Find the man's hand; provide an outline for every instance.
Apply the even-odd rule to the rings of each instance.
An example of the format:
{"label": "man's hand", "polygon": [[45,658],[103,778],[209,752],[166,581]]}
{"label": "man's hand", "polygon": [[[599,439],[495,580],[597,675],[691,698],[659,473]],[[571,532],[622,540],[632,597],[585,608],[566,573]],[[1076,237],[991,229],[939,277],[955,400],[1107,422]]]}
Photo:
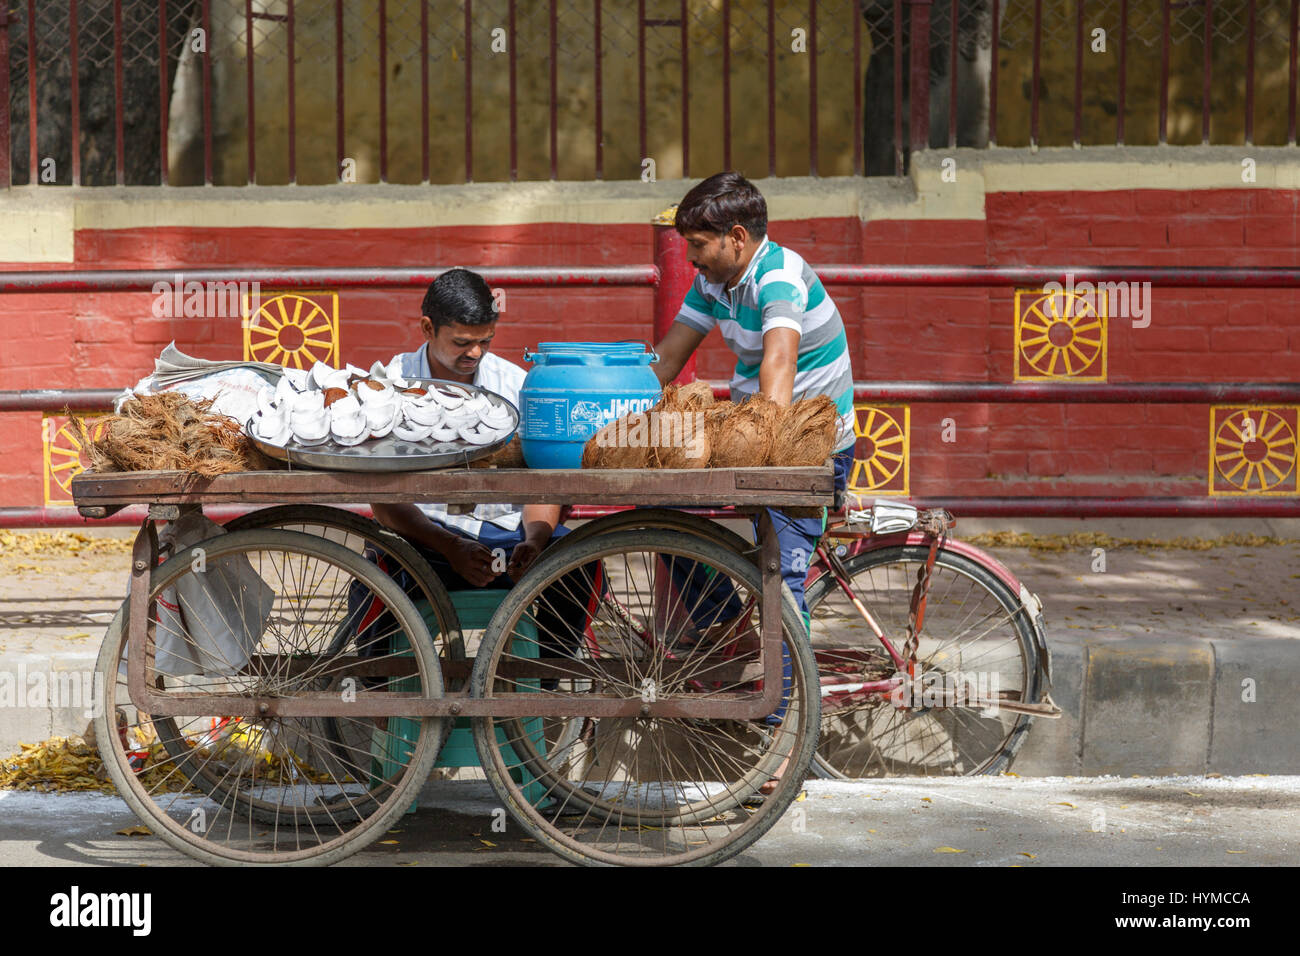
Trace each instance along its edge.
{"label": "man's hand", "polygon": [[524,539],[513,549],[507,568],[507,573],[516,583],[534,562],[549,542],[559,521],[561,509],[558,505],[539,504],[524,506],[522,522],[525,533]]}
{"label": "man's hand", "polygon": [[522,576],[535,561],[542,551],[544,544],[526,539],[515,546],[511,554],[506,572],[513,581],[518,582]]}
{"label": "man's hand", "polygon": [[484,587],[499,575],[492,568],[493,557],[491,551],[483,545],[467,538],[458,537],[443,553],[455,572],[475,587]]}
{"label": "man's hand", "polygon": [[652,366],[662,385],[666,385],[675,379],[681,372],[686,363],[706,336],[682,322],[673,322],[664,338],[655,346],[655,351],[660,360]]}

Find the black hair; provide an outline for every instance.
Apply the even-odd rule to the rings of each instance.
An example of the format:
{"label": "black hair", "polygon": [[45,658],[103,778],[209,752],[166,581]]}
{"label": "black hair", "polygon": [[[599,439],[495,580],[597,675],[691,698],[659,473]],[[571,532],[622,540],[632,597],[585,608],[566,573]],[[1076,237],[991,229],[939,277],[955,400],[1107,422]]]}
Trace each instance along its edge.
{"label": "black hair", "polygon": [[691,189],[679,204],[675,219],[675,226],[680,235],[693,230],[723,235],[737,224],[742,225],[755,239],[766,236],[767,220],[767,207],[763,196],[751,183],[737,172],[728,171],[714,174]]}
{"label": "black hair", "polygon": [[497,320],[499,316],[495,309],[491,289],[479,274],[463,268],[454,268],[437,276],[428,289],[422,302],[422,315],[431,319],[435,331],[451,323],[456,323],[473,326],[484,325]]}

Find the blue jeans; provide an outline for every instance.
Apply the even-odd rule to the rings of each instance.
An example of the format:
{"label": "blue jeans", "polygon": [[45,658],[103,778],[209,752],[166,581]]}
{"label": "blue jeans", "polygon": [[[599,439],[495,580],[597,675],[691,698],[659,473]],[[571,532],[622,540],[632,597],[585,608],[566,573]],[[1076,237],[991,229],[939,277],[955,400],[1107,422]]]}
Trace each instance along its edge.
{"label": "blue jeans", "polygon": [[[810,629],[810,616],[806,603],[804,586],[809,566],[813,561],[816,546],[825,529],[827,517],[791,518],[778,509],[766,509],[779,543],[781,572],[784,583],[790,588],[803,618],[806,631]],[[705,630],[708,625],[735,618],[744,608],[729,581],[710,576],[695,564],[689,572],[684,565],[669,562],[674,583],[698,629]],[[793,683],[791,662],[787,651],[782,654],[785,696],[778,710],[766,719],[768,723],[777,724],[784,718]],[[845,491],[853,460],[852,450],[833,456],[835,491]],[[757,540],[759,518],[754,517],[755,540]]]}

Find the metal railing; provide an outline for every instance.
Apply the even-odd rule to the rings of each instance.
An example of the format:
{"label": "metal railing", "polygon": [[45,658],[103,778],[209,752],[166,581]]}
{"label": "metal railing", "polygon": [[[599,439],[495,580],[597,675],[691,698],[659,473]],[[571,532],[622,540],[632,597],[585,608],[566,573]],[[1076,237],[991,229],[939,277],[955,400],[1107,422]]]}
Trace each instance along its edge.
{"label": "metal railing", "polygon": [[[366,21],[341,0],[120,0],[103,2],[14,0],[0,12],[0,188],[14,182],[80,184],[259,183],[258,141],[274,129],[275,182],[299,183],[300,158],[333,155],[334,172],[315,182],[347,181],[343,166],[364,147],[380,182],[468,182],[484,178],[482,139],[504,111],[504,180],[521,178],[521,139],[536,178],[561,179],[561,130],[581,129],[582,171],[570,163],[565,178],[632,179],[643,176],[645,158],[670,156],[685,178],[743,158],[749,175],[903,174],[909,150],[958,146],[1296,142],[1298,0],[815,0],[788,2],[597,0],[377,0],[377,15]],[[359,143],[353,106],[364,95],[377,121],[372,142]],[[221,140],[241,137],[243,154],[218,170]],[[571,109],[565,89],[581,85],[590,96],[591,111]],[[168,129],[174,100],[191,115],[183,132]],[[112,125],[84,115],[91,104],[112,103]],[[806,141],[806,159],[778,149],[778,140]],[[778,103],[800,102],[797,119],[781,121]],[[441,131],[464,127],[438,149],[432,117]],[[373,71],[382,81],[366,87],[348,77]],[[399,72],[408,63],[419,73],[418,92]],[[691,104],[703,87],[711,98],[708,111]],[[700,135],[720,139],[720,150],[697,147]],[[442,153],[457,155],[457,165],[434,168]],[[659,108],[666,95],[680,97],[680,106]],[[506,110],[483,111],[483,102],[501,102]],[[224,112],[213,115],[219,85]]]}
{"label": "metal railing", "polygon": [[[996,287],[1063,282],[1149,281],[1154,284],[1192,288],[1300,288],[1300,268],[1208,267],[1114,267],[865,266],[827,265],[816,271],[830,286],[937,286]],[[1096,403],[1208,404],[1213,403],[1300,403],[1300,383],[981,383],[859,382],[854,387],[857,402]],[[946,496],[908,498],[922,507],[944,507],[969,516],[1186,516],[1300,517],[1300,497]],[[670,325],[693,277],[684,257],[680,239],[671,227],[655,226],[655,264],[643,266],[575,268],[485,268],[480,270],[493,284],[545,286],[651,286],[654,291],[654,336],[657,341]],[[441,269],[355,269],[203,270],[202,277],[214,281],[262,280],[282,288],[320,287],[323,283],[342,288],[406,287],[426,285]],[[173,273],[153,271],[68,271],[0,273],[0,294],[149,291],[156,280],[168,281]],[[67,405],[88,410],[106,407],[115,390],[48,390],[0,393],[0,412],[45,411]],[[0,508],[0,526],[75,525],[83,523],[72,509]],[[118,521],[140,520],[133,511]],[[683,374],[693,379],[693,364]]]}

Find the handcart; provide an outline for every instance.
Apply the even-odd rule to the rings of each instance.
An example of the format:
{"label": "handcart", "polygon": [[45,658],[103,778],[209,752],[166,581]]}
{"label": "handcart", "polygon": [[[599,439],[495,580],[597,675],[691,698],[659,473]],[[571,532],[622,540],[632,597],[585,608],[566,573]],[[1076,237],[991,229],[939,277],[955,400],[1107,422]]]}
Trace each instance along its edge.
{"label": "handcart", "polygon": [[[131,808],[167,843],[208,864],[329,864],[375,842],[412,806],[457,718],[470,718],[480,765],[501,803],[533,840],[574,862],[635,865],[714,864],[738,854],[766,832],[796,798],[816,753],[821,691],[805,624],[781,579],[777,539],[763,508],[816,509],[833,505],[833,471],[827,467],[619,471],[468,469],[393,473],[245,472],[207,479],[176,472],[80,475],[71,489],[82,515],[102,518],[132,504],[149,506],[133,549],[130,596],[108,631],[96,668],[105,696],[95,730],[107,770]],[[452,599],[408,543],[340,506],[361,503],[550,503],[640,506],[635,519],[596,520],[549,547],[500,603],[480,638],[461,631]],[[158,527],[215,504],[278,505],[249,513],[218,534],[160,553]],[[719,524],[668,509],[723,507],[758,515],[758,543],[739,550],[728,543]]]}

